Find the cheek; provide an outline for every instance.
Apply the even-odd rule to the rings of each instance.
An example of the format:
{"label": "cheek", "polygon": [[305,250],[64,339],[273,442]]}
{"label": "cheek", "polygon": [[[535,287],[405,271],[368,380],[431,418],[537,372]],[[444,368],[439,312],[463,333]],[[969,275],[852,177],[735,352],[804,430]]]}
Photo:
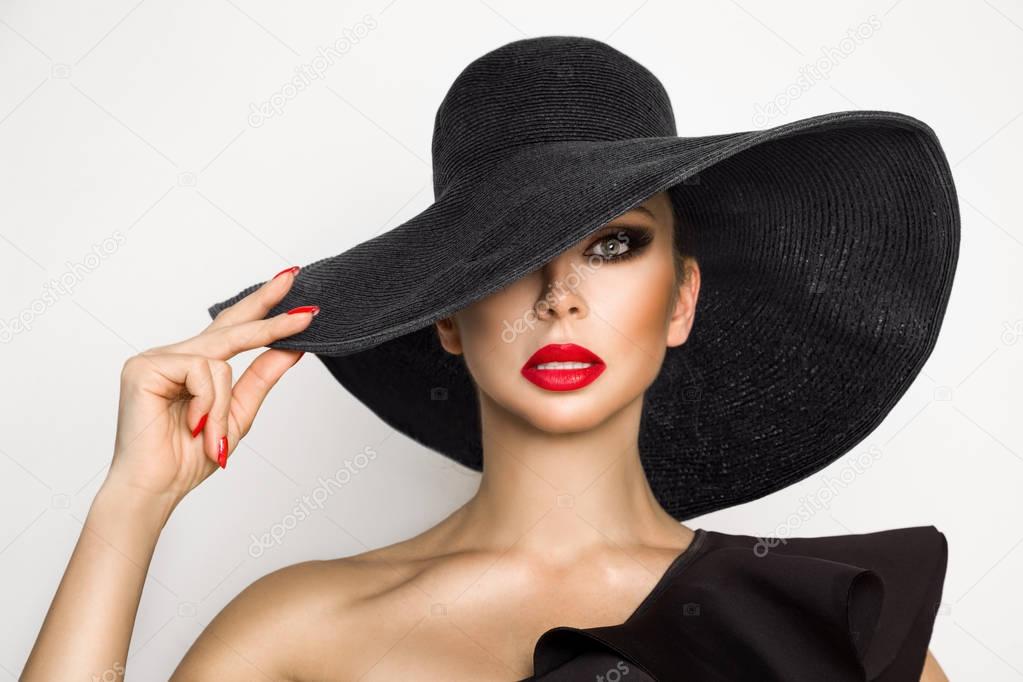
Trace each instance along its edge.
{"label": "cheek", "polygon": [[466,360],[474,375],[483,380],[488,371],[492,372],[498,367],[507,367],[509,360],[514,358],[517,344],[522,343],[529,337],[530,330],[525,324],[530,308],[530,297],[522,295],[526,293],[525,287],[511,287],[490,296],[459,312],[458,319],[462,345]]}
{"label": "cheek", "polygon": [[629,268],[624,265],[618,266],[604,266],[609,269],[619,267],[621,272],[602,272],[599,281],[595,281],[590,297],[592,312],[598,316],[609,332],[608,341],[624,353],[641,352],[654,357],[660,357],[664,350],[668,316],[667,307],[670,301],[670,289],[673,279],[671,271],[664,273],[664,268],[653,266],[646,268]]}

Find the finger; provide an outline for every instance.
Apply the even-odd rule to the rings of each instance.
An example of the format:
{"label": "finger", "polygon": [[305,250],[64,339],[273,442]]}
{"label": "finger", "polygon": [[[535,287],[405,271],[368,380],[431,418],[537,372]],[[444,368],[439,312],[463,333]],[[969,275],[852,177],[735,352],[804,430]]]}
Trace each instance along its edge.
{"label": "finger", "polygon": [[198,411],[212,403],[212,386],[207,359],[200,356],[175,353],[158,353],[151,350],[133,356],[126,362],[122,377],[133,385],[136,389],[157,395],[168,400],[180,399],[182,385],[197,401],[196,411],[188,413],[193,419]]}
{"label": "finger", "polygon": [[245,370],[233,388],[231,416],[239,440],[247,434],[264,399],[284,373],[300,360],[304,352],[291,350],[271,349],[259,355]]}
{"label": "finger", "polygon": [[232,305],[222,310],[205,330],[217,329],[247,321],[265,318],[270,309],[280,301],[290,289],[300,266],[293,266],[278,273],[254,291]]}
{"label": "finger", "polygon": [[149,351],[134,356],[127,361],[122,372],[122,382],[127,382],[135,390],[149,393],[169,401],[180,399],[183,385],[191,397],[185,412],[185,419],[189,429],[202,430],[203,417],[213,404],[214,396],[214,384],[207,359],[201,356],[170,353],[156,353]]}
{"label": "finger", "polygon": [[222,468],[226,468],[226,460],[231,445],[228,432],[228,421],[232,389],[232,368],[227,362],[208,358],[207,362],[212,376],[213,390],[213,401],[204,431],[204,452]]}
{"label": "finger", "polygon": [[306,328],[319,311],[318,307],[314,305],[310,310],[301,310],[306,306],[300,306],[296,312],[285,312],[266,319],[253,320],[204,332],[199,335],[178,344],[178,352],[193,353],[220,360],[226,360],[244,351],[268,345],[276,340],[296,334]]}
{"label": "finger", "polygon": [[193,396],[190,400],[186,412],[186,422],[193,438],[199,437],[203,430],[214,401],[214,387],[213,378],[207,359],[200,356],[188,356],[191,370],[185,378],[185,386],[189,393]]}

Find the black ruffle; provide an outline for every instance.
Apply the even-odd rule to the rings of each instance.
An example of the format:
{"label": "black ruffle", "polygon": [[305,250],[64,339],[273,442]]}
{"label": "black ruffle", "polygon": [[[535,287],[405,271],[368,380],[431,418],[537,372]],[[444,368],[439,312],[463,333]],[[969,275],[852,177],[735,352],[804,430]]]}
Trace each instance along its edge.
{"label": "black ruffle", "polygon": [[704,541],[677,571],[670,571],[640,608],[623,624],[590,628],[557,627],[543,633],[534,647],[534,680],[591,680],[603,672],[605,679],[626,679],[632,682],[770,680],[917,682],[922,670],[946,572],[947,544],[945,536],[932,525],[859,534],[766,541],[756,537],[705,531]]}

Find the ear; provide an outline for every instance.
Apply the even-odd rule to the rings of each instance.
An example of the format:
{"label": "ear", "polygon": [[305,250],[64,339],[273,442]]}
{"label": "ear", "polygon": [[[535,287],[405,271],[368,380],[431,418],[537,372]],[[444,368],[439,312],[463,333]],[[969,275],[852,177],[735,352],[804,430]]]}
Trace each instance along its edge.
{"label": "ear", "polygon": [[435,324],[439,340],[443,348],[453,355],[461,355],[463,351],[459,331],[454,316],[450,316],[438,320]]}
{"label": "ear", "polygon": [[689,272],[686,280],[679,285],[678,297],[669,319],[667,345],[671,347],[679,346],[685,343],[691,331],[695,316],[696,305],[700,286],[700,269],[694,258],[688,264]]}

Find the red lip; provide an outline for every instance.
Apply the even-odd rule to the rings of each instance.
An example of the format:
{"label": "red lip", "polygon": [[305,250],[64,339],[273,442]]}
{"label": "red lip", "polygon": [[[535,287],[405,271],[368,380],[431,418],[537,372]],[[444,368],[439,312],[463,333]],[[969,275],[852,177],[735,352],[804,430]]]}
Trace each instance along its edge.
{"label": "red lip", "polygon": [[[540,387],[548,390],[561,391],[575,390],[584,387],[596,379],[607,367],[600,357],[584,347],[570,343],[568,344],[549,344],[536,351],[523,366],[520,371],[525,378]],[[538,365],[551,362],[581,362],[592,363],[589,367],[576,369],[538,369]]]}

